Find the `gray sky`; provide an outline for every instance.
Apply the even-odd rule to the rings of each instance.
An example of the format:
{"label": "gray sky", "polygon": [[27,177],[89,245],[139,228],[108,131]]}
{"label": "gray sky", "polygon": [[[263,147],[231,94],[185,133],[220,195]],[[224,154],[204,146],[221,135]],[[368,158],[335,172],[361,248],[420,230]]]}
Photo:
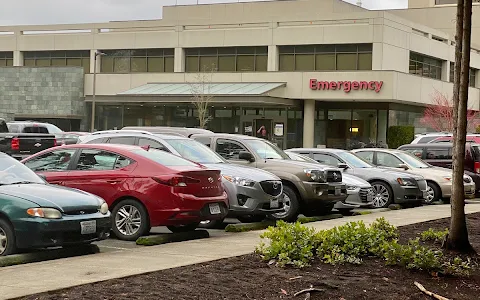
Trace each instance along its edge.
{"label": "gray sky", "polygon": [[[163,5],[174,5],[177,1],[177,5],[196,4],[197,0],[85,0],[80,1],[76,0],[0,0],[0,25],[54,24],[101,22],[124,20],[133,20],[156,19],[161,18]],[[408,0],[362,0],[364,7],[371,9],[406,8]],[[231,2],[238,2],[239,0],[198,0],[202,4],[206,3]],[[344,0],[355,4],[358,0]],[[248,2],[256,0],[240,0],[241,2]]]}

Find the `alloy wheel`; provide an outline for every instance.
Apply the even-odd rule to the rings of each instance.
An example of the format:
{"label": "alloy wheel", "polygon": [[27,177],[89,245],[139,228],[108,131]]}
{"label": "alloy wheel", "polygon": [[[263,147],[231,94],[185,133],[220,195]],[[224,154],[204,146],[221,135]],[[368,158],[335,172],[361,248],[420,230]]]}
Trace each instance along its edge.
{"label": "alloy wheel", "polygon": [[0,227],[0,255],[1,255],[6,251],[7,245],[8,242],[6,233],[3,228]]}
{"label": "alloy wheel", "polygon": [[432,187],[428,186],[427,187],[427,197],[425,199],[425,203],[432,203],[435,198],[435,192]]}
{"label": "alloy wheel", "polygon": [[120,233],[124,235],[129,236],[133,235],[137,233],[141,226],[141,215],[138,209],[132,205],[125,205],[120,208],[115,216],[115,223],[117,228]]}
{"label": "alloy wheel", "polygon": [[379,184],[375,184],[373,185],[374,197],[373,206],[377,208],[381,208],[385,206],[388,203],[390,196],[388,189],[384,186]]}
{"label": "alloy wheel", "polygon": [[273,214],[274,217],[280,219],[287,215],[288,215],[289,211],[291,207],[291,200],[289,196],[285,193],[283,195],[284,199],[283,197],[284,204],[283,209],[284,207],[284,212]]}

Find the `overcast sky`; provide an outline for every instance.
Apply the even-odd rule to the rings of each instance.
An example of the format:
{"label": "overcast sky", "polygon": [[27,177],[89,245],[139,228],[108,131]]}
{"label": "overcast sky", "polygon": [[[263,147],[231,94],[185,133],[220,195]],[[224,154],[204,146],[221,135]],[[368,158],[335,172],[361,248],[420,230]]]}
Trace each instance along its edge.
{"label": "overcast sky", "polygon": [[[0,0],[0,25],[55,24],[102,22],[125,20],[134,20],[157,19],[161,18],[162,14],[162,6],[179,4],[177,5],[196,4],[197,0],[81,0]],[[364,7],[371,9],[406,8],[408,0],[362,0]],[[256,0],[198,0],[200,4],[224,2],[248,2]],[[347,2],[356,3],[358,0],[346,0]]]}

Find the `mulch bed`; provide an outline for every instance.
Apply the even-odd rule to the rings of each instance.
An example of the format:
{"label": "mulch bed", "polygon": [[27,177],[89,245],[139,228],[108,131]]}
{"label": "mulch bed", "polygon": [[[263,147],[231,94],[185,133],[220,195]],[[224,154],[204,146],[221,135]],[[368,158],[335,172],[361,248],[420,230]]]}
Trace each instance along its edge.
{"label": "mulch bed", "polygon": [[[431,299],[420,292],[414,285],[414,281],[418,281],[428,290],[451,299],[480,299],[480,268],[476,267],[469,278],[436,278],[429,274],[409,271],[399,267],[387,267],[382,260],[367,259],[361,266],[346,265],[334,266],[317,263],[306,269],[300,270],[289,268],[283,269],[268,265],[253,254],[239,257],[135,276],[127,278],[111,280],[48,293],[29,296],[21,299],[168,299],[203,299],[207,300],[256,299],[305,299],[305,294],[295,297],[294,293],[312,286],[326,291],[311,294],[311,299],[331,299],[346,300],[355,299],[382,300]],[[419,232],[434,228],[442,230],[449,227],[449,218],[430,222],[401,227],[400,234],[403,240],[417,237]],[[470,240],[475,249],[480,252],[480,213],[468,215]],[[480,262],[475,258],[473,262]]]}

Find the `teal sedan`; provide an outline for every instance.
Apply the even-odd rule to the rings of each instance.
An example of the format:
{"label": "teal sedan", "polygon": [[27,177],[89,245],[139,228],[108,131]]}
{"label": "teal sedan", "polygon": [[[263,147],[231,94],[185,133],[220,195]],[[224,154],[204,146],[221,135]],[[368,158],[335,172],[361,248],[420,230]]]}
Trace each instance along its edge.
{"label": "teal sedan", "polygon": [[49,184],[27,167],[12,157],[0,152],[0,256],[14,254],[18,249],[41,248],[86,244],[108,238],[110,233],[111,223],[109,208],[105,201],[101,198],[92,194],[78,190]]}

